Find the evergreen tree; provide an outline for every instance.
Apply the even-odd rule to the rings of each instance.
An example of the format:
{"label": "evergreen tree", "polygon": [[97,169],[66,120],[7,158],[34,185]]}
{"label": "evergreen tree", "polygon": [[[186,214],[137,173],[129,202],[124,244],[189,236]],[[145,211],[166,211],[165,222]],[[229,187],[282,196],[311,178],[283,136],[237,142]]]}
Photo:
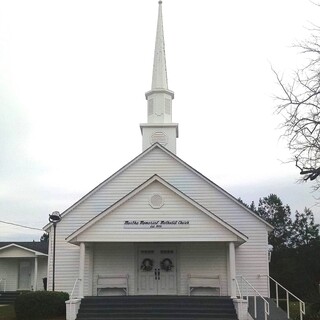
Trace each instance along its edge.
{"label": "evergreen tree", "polygon": [[[239,199],[244,205],[256,213],[274,227],[273,231],[269,235],[269,242],[273,247],[273,251],[270,266],[270,275],[292,292],[299,297],[310,302],[319,300],[320,266],[320,244],[319,225],[314,222],[314,215],[310,209],[306,209],[301,213],[296,211],[294,221],[291,220],[291,211],[289,206],[283,204],[279,197],[271,193],[268,197],[260,198],[257,209],[253,201],[250,206]],[[271,293],[273,297],[275,293],[275,288],[271,285]],[[281,298],[285,298],[284,291],[279,292]],[[320,309],[320,302],[317,304]]]}
{"label": "evergreen tree", "polygon": [[313,212],[309,208],[305,208],[303,214],[296,211],[295,215],[295,219],[292,225],[291,241],[291,245],[295,248],[313,244],[316,241],[320,241],[319,230],[319,224],[315,224]]}
{"label": "evergreen tree", "polygon": [[238,200],[240,203],[254,212],[257,213],[257,209],[256,209],[254,201],[253,200],[249,206],[247,203],[246,203],[240,198],[238,198]]}
{"label": "evergreen tree", "polygon": [[257,211],[257,214],[274,227],[273,231],[269,233],[269,244],[273,246],[273,252],[289,246],[290,242],[291,230],[292,226],[291,213],[290,207],[288,205],[284,205],[278,196],[274,194],[270,194],[268,197],[260,198]]}
{"label": "evergreen tree", "polygon": [[48,233],[44,233],[40,238],[40,242],[48,242],[49,240],[49,234]]}

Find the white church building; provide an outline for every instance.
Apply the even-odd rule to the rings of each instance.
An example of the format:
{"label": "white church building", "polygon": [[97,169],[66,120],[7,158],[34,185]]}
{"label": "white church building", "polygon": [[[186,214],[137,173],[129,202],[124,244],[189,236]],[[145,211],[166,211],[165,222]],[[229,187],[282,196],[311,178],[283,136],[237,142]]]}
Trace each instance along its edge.
{"label": "white church building", "polygon": [[[242,204],[230,194],[176,155],[176,144],[178,136],[178,124],[172,122],[172,117],[174,93],[168,87],[162,17],[162,4],[159,0],[159,7],[151,91],[145,93],[147,101],[147,123],[140,124],[142,136],[142,153],[112,175],[61,214],[61,220],[56,226],[55,269],[55,290],[71,292],[77,297],[105,295],[127,295],[132,296],[145,295],[172,295],[176,296],[203,295],[237,296],[237,277],[242,275],[262,296],[269,297],[268,278],[259,275],[269,275],[268,250],[268,234],[273,227]],[[48,224],[45,228],[49,233],[48,289],[52,288],[53,274],[53,224]]]}

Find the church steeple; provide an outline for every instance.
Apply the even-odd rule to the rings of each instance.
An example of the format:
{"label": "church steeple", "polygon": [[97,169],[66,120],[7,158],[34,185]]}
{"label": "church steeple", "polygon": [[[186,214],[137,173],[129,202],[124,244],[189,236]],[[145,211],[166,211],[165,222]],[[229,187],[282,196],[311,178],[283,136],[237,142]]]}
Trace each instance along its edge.
{"label": "church steeple", "polygon": [[143,150],[147,149],[151,144],[158,142],[174,153],[176,153],[176,139],[178,136],[178,124],[172,122],[172,101],[174,98],[174,92],[168,89],[168,85],[166,63],[164,38],[162,12],[162,1],[159,1],[158,16],[155,49],[154,54],[154,58],[151,90],[145,93],[148,104],[148,123],[142,124],[140,125],[143,138]]}
{"label": "church steeple", "polygon": [[154,57],[153,71],[152,84],[152,89],[168,89],[167,73],[166,64],[165,50],[164,37],[163,29],[162,8],[162,1],[159,1],[158,18],[156,38]]}

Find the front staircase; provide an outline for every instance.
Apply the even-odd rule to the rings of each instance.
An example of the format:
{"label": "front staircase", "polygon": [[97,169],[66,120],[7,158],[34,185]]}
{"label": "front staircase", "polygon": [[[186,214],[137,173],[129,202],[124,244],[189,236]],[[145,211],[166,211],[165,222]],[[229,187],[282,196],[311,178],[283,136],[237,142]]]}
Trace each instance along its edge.
{"label": "front staircase", "polygon": [[87,297],[83,299],[78,313],[77,320],[94,320],[103,319],[126,320],[178,320],[176,319],[191,320],[211,319],[220,320],[237,320],[237,315],[232,301],[229,297],[187,296],[130,296],[116,297]]}
{"label": "front staircase", "polygon": [[12,291],[13,292],[8,291],[6,292],[0,292],[0,305],[14,304],[16,297],[20,295],[20,292]]}
{"label": "front staircase", "polygon": [[[252,318],[256,320],[265,320],[264,301],[259,297],[257,297],[256,304],[257,310],[256,314],[257,316],[255,319],[254,306],[254,299],[253,297],[249,297],[249,306],[248,311]],[[269,305],[270,317],[269,315],[268,319],[277,320],[288,320],[287,314],[283,309],[279,308],[274,300],[269,298],[266,298],[267,302],[268,301]]]}

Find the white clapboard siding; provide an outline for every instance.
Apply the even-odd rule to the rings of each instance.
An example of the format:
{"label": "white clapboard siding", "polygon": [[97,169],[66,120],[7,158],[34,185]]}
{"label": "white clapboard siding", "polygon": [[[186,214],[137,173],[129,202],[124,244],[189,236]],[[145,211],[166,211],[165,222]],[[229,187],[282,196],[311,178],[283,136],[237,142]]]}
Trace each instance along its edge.
{"label": "white clapboard siding", "polygon": [[[264,274],[268,273],[267,252],[267,226],[251,213],[245,209],[219,188],[170,154],[158,147],[156,147],[144,153],[140,158],[112,177],[66,214],[57,227],[56,286],[58,290],[71,291],[74,280],[78,277],[79,247],[66,243],[65,238],[75,231],[88,221],[126,195],[156,173],[175,187],[234,227],[248,237],[248,242],[237,248],[236,253],[237,274],[242,274],[252,280],[253,284],[261,288],[263,294],[267,295],[267,281],[258,279],[257,274]],[[249,264],[255,269],[249,271]],[[51,269],[52,261],[49,263]]]}
{"label": "white clapboard siding", "polygon": [[0,258],[32,258],[36,255],[35,254],[34,252],[30,250],[26,250],[26,249],[13,246],[11,246],[1,251],[0,252]]}
{"label": "white clapboard siding", "polygon": [[[0,259],[0,278],[2,278],[6,279],[6,290],[9,291],[14,291],[18,289],[18,284],[19,264],[19,260],[14,258],[9,258],[11,259]],[[4,287],[4,283],[2,281],[0,284],[0,290],[2,291]]]}
{"label": "white clapboard siding", "polygon": [[[15,291],[18,289],[19,273],[19,263],[22,261],[29,261],[31,265],[30,285],[33,286],[34,282],[34,268],[35,260],[33,254],[33,258],[24,258],[26,257],[18,258],[0,258],[0,278],[6,279],[6,291]],[[38,259],[38,265],[37,286],[37,290],[44,290],[43,282],[43,278],[47,277],[47,257],[41,255]],[[0,282],[0,293],[4,288],[4,282]],[[15,250],[12,250],[11,253],[15,252]]]}
{"label": "white clapboard siding", "polygon": [[[76,241],[85,242],[97,242],[112,241],[121,242],[134,241],[138,242],[149,241],[161,241],[165,238],[168,241],[238,241],[238,239],[236,235],[182,198],[159,182],[155,181],[150,185],[121,206],[97,222],[78,236]],[[161,229],[154,229],[148,228],[138,229],[124,228],[124,222],[131,219],[138,220],[186,220],[190,223],[188,228],[181,227]],[[150,206],[150,197],[155,194],[159,194],[163,197],[164,204],[161,208],[155,209]]]}
{"label": "white clapboard siding", "polygon": [[96,295],[97,293],[97,281],[98,275],[111,275],[109,274],[129,275],[129,295],[135,294],[135,283],[134,279],[135,269],[135,255],[136,251],[135,247],[133,243],[97,243],[94,247],[94,258],[93,281],[93,294]]}
{"label": "white clapboard siding", "polygon": [[[47,277],[47,257],[45,256],[38,256],[38,262],[37,283],[37,291],[41,291],[44,290],[43,278]],[[34,291],[33,285],[34,287],[35,265],[35,260],[34,258],[27,260],[29,261],[31,262],[31,273],[30,282],[31,286],[33,289]],[[28,261],[26,260],[24,260],[24,261]]]}
{"label": "white clapboard siding", "polygon": [[219,275],[221,284],[221,295],[228,295],[227,265],[227,253],[226,244],[205,242],[207,243],[182,243],[180,246],[180,250],[179,254],[180,258],[179,264],[180,272],[180,290],[181,294],[188,294],[188,274],[203,275]]}
{"label": "white clapboard siding", "polygon": [[[55,291],[64,291],[70,294],[72,290],[75,281],[79,276],[79,247],[68,243],[65,241],[65,237],[62,233],[58,231],[58,226],[57,226],[56,249],[55,281]],[[48,269],[48,289],[51,290],[52,286],[52,255],[51,253]],[[53,246],[52,242],[51,240],[49,244],[51,252]],[[52,235],[50,232],[50,239]]]}
{"label": "white clapboard siding", "polygon": [[38,269],[37,286],[37,290],[44,290],[43,278],[47,278],[47,257],[38,257]]}

